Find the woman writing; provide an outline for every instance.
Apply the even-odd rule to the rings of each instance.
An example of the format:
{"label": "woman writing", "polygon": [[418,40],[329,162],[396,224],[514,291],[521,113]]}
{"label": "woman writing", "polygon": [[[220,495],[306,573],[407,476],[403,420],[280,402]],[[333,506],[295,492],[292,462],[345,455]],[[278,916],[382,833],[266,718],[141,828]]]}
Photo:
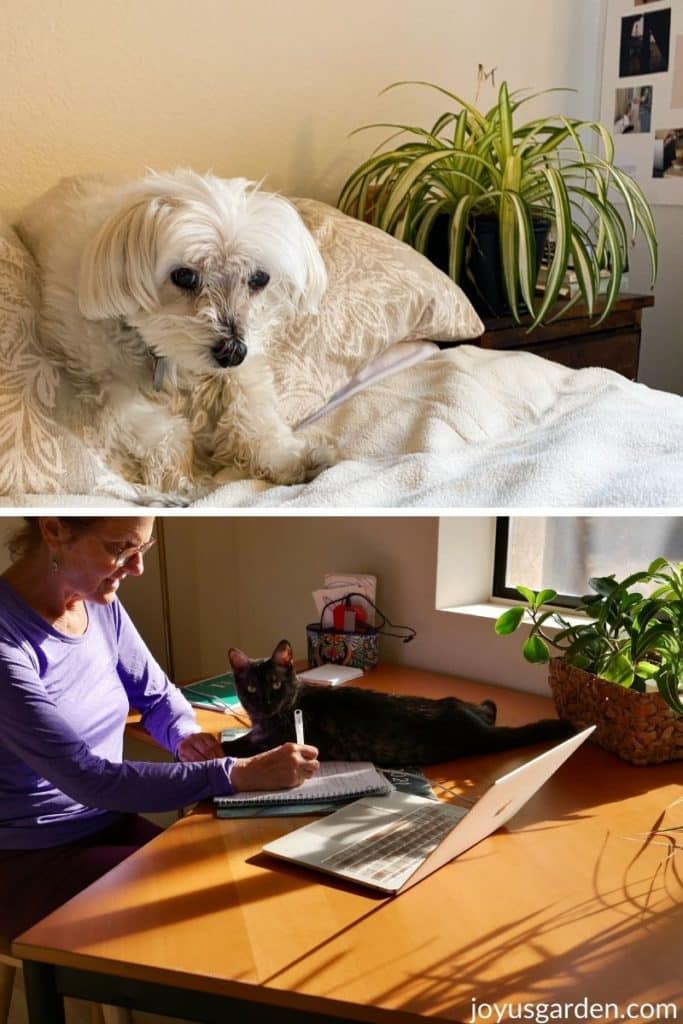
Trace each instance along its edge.
{"label": "woman writing", "polygon": [[[97,517],[46,517],[33,519],[9,543],[12,565],[0,578],[0,938],[12,938],[119,862],[160,831],[139,814],[176,809],[205,798],[245,790],[293,787],[318,770],[316,748],[290,743],[248,759],[225,758],[216,738],[200,730],[190,705],[157,665],[116,596],[122,578],[142,574],[144,553],[153,545],[151,518]],[[176,756],[176,763],[135,762],[122,760],[124,727],[130,705],[142,713],[142,723],[156,741]]]}

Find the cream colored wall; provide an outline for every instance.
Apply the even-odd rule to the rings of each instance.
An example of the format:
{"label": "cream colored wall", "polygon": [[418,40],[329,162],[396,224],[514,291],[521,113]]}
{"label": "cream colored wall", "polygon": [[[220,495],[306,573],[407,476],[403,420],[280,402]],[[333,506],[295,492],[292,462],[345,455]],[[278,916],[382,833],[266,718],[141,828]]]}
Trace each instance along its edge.
{"label": "cream colored wall", "polygon": [[[480,517],[447,517],[440,530],[448,551],[440,556],[437,600],[438,517],[428,516],[362,516],[332,517],[314,516],[214,517],[182,515],[164,517],[169,603],[169,621],[175,680],[180,681],[225,671],[229,646],[241,647],[253,656],[267,656],[282,637],[290,639],[298,657],[306,658],[305,625],[316,618],[311,592],[321,585],[325,571],[371,572],[378,576],[378,604],[394,622],[414,626],[418,635],[409,645],[387,637],[379,642],[382,660],[545,692],[545,669],[524,663],[516,641],[495,638],[491,619],[476,619],[437,610],[436,605],[484,601],[490,592],[489,563],[494,520]],[[149,554],[143,577],[124,581],[120,597],[155,656],[166,665],[161,580],[157,555]],[[17,517],[0,518],[0,540],[21,521]],[[0,572],[6,562],[4,543],[0,547]]]}
{"label": "cream colored wall", "polygon": [[[176,678],[181,679],[225,671],[229,646],[239,646],[255,657],[268,655],[283,636],[292,641],[297,657],[306,658],[305,626],[316,617],[311,592],[320,586],[325,572],[370,572],[378,576],[378,604],[393,622],[414,626],[418,635],[409,645],[388,637],[380,640],[380,656],[387,662],[405,664],[545,692],[545,669],[527,665],[520,656],[518,643],[494,637],[492,620],[475,619],[436,610],[439,521],[436,517],[296,517],[223,518],[189,517],[166,519],[172,634]],[[487,566],[492,523],[483,524],[481,518],[457,517],[449,522],[450,572],[454,579],[449,589],[443,575],[438,584],[445,601],[475,602],[486,598],[490,583]],[[471,558],[474,546],[481,552],[478,563]]]}
{"label": "cream colored wall", "polygon": [[242,558],[237,558],[236,524],[241,521],[227,517],[179,517],[165,517],[164,523],[169,602],[169,618],[175,681],[182,681],[225,671],[227,666],[227,651],[229,646],[240,646],[235,638],[238,625],[238,579],[245,572]]}
{"label": "cream colored wall", "polygon": [[[473,99],[478,62],[519,88],[573,87],[577,93],[554,94],[538,101],[537,113],[559,111],[585,117],[597,116],[604,0],[387,0],[193,0],[37,0],[3,4],[0,37],[0,124],[2,135],[0,210],[10,215],[64,175],[87,172],[138,174],[147,167],[164,168],[182,164],[228,176],[264,178],[267,187],[334,202],[344,178],[386,133],[348,137],[353,129],[372,120],[422,123],[443,110],[443,99],[427,91],[402,89],[379,98],[379,91],[395,80],[428,79]],[[676,281],[681,215],[669,209],[661,224],[662,275],[656,293],[657,310],[645,315],[641,380],[652,386],[683,392],[683,363],[680,352],[681,295]],[[647,287],[635,252],[632,288]],[[489,87],[482,93],[482,104],[494,97]]]}
{"label": "cream colored wall", "polygon": [[484,0],[286,0],[117,0],[23,0],[3,3],[0,42],[0,123],[2,127],[2,170],[0,174],[0,209],[14,209],[66,174],[94,171],[137,173],[147,166],[159,168],[183,164],[229,176],[265,177],[271,187],[334,201],[345,175],[372,149],[369,137],[348,138],[350,131],[369,120],[421,119],[444,108],[439,97],[406,90],[378,99],[379,91],[396,79],[430,79],[473,98],[478,61],[520,87],[572,86],[579,91],[544,101],[576,115],[595,113],[602,0]]}

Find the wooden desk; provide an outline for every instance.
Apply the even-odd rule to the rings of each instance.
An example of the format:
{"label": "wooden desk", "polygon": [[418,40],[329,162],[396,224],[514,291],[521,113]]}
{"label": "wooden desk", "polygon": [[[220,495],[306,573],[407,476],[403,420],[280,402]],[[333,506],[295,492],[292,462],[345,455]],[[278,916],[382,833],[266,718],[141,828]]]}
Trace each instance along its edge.
{"label": "wooden desk", "polygon": [[[14,942],[13,953],[24,960],[32,1024],[62,1024],[61,999],[64,994],[207,1022],[329,1024],[350,1021],[396,1024],[473,1021],[472,1004],[607,1003],[682,1003],[681,941],[682,864],[666,860],[672,849],[647,840],[651,828],[682,823],[682,805],[666,810],[681,794],[681,768],[676,764],[635,768],[594,747],[584,746],[561,768],[511,824],[396,899],[386,899],[262,856],[263,844],[307,819],[216,820],[208,807],[184,819]],[[549,713],[548,700],[415,670],[383,666],[367,677],[375,688],[497,699],[501,722],[516,723]],[[440,796],[477,792],[504,770],[529,758],[532,748],[503,755],[461,759],[428,771]]]}

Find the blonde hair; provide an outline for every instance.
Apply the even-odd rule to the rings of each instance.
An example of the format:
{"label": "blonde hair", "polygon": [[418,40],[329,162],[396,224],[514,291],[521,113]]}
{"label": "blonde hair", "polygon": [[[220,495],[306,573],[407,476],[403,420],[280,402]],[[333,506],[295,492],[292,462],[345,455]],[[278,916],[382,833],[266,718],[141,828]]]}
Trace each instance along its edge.
{"label": "blonde hair", "polygon": [[[16,562],[40,546],[42,542],[42,535],[39,522],[37,517],[24,517],[24,525],[11,534],[7,541],[7,548],[12,562]],[[95,523],[106,521],[112,517],[69,517],[57,517],[61,522],[70,527],[74,535],[86,534]]]}

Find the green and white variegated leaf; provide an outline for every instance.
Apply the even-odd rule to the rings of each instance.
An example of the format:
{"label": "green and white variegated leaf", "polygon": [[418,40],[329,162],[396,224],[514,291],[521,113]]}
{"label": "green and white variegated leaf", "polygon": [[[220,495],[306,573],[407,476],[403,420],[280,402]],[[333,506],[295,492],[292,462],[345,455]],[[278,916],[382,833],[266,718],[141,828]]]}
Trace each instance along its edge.
{"label": "green and white variegated leaf", "polygon": [[[609,203],[601,203],[593,193],[585,192],[586,202],[594,207],[600,216],[601,233],[605,236],[605,250],[609,253],[611,264],[611,271],[605,296],[605,307],[597,323],[603,322],[619,292],[625,261],[625,254],[627,242],[623,222],[614,207]],[[596,288],[599,279],[599,275],[596,279]]]}
{"label": "green and white variegated leaf", "polygon": [[444,198],[440,200],[432,203],[427,206],[420,217],[419,224],[413,238],[413,244],[417,251],[423,253],[425,252],[430,233],[437,217],[446,214],[450,204],[449,198]]}
{"label": "green and white variegated leaf", "polygon": [[579,286],[585,300],[589,316],[593,314],[597,292],[595,286],[596,278],[599,282],[599,269],[594,261],[592,251],[587,248],[577,233],[573,233],[571,238],[572,256]]}
{"label": "green and white variegated leaf", "polygon": [[412,188],[420,179],[424,172],[438,162],[443,162],[450,152],[446,149],[427,153],[419,157],[401,173],[396,182],[394,188],[381,217],[380,225],[384,230],[391,231],[402,208],[407,200]]}
{"label": "green and white variegated leaf", "polygon": [[472,105],[457,95],[444,88],[433,83],[422,80],[403,80],[392,83],[381,91],[380,95],[393,89],[399,87],[406,85],[418,85],[433,89],[441,93],[451,99],[468,112],[473,122],[483,130],[486,126],[486,120],[478,110]]}
{"label": "green and white variegated leaf", "polygon": [[465,246],[466,234],[468,227],[470,213],[477,199],[472,195],[465,195],[459,200],[451,220],[450,229],[449,274],[454,281],[460,280]]}
{"label": "green and white variegated leaf", "polygon": [[[436,214],[422,214],[421,203],[439,203],[439,211],[450,215],[450,235],[456,250],[449,258],[450,272],[458,280],[462,273],[463,211],[499,214],[501,221],[501,249],[505,287],[514,310],[520,293],[530,306],[529,255],[533,250],[528,224],[539,216],[551,221],[558,241],[542,299],[533,320],[534,326],[566,311],[582,296],[590,312],[595,313],[600,279],[599,268],[611,263],[613,272],[606,290],[603,317],[609,313],[616,299],[628,248],[638,236],[646,240],[653,284],[659,267],[654,218],[644,195],[635,181],[614,165],[614,143],[607,129],[598,123],[561,116],[535,118],[515,127],[514,120],[519,107],[541,93],[509,92],[506,82],[500,86],[496,103],[484,114],[449,90],[428,82],[402,82],[391,85],[421,85],[448,97],[456,105],[439,116],[429,131],[416,126],[386,124],[410,135],[411,141],[368,159],[349,177],[340,194],[340,208],[360,216],[372,216],[372,222],[424,250],[428,223]],[[556,309],[556,301],[572,257],[580,292]],[[615,203],[624,206],[623,217]]]}
{"label": "green and white variegated leaf", "polygon": [[545,292],[535,316],[533,326],[538,325],[556,300],[563,284],[571,248],[572,221],[569,198],[563,178],[557,169],[548,167],[542,170],[553,198],[554,208],[554,221],[555,252],[547,275]]}
{"label": "green and white variegated leaf", "polygon": [[500,86],[498,106],[500,122],[500,159],[503,166],[505,165],[513,153],[513,126],[512,111],[506,82]]}
{"label": "green and white variegated leaf", "polygon": [[501,250],[503,256],[505,273],[504,280],[509,304],[514,316],[518,319],[517,300],[518,286],[528,310],[533,311],[534,305],[533,296],[536,278],[535,243],[533,225],[526,206],[517,192],[507,191],[501,195],[501,206],[506,212],[500,216]]}

